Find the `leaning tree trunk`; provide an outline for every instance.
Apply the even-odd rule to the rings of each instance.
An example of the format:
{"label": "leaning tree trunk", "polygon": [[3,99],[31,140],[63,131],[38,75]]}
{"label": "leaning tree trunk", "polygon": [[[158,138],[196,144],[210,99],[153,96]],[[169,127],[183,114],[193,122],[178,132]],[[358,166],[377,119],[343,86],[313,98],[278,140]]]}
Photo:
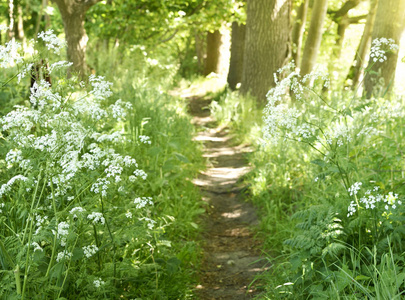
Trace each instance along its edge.
{"label": "leaning tree trunk", "polygon": [[88,37],[84,28],[85,14],[90,7],[100,0],[86,0],[81,2],[73,0],[54,0],[59,8],[63,21],[66,41],[67,45],[67,56],[69,61],[73,63],[73,68],[80,76],[84,76],[86,74],[87,68],[85,56]]}
{"label": "leaning tree trunk", "polygon": [[360,77],[362,73],[362,67],[365,62],[367,50],[370,44],[371,38],[371,34],[375,19],[376,15],[376,11],[378,3],[378,0],[370,0],[370,7],[369,12],[362,36],[355,56],[354,63],[351,67],[348,74],[347,78],[352,80],[351,86],[354,91],[358,84]]}
{"label": "leaning tree trunk", "polygon": [[242,81],[243,64],[245,41],[245,24],[239,24],[233,21],[232,26],[231,52],[230,64],[228,76],[227,81],[231,89],[235,90],[238,83]]}
{"label": "leaning tree trunk", "polygon": [[249,93],[259,101],[264,102],[268,90],[274,86],[274,73],[285,64],[290,54],[289,40],[291,0],[253,0],[247,2],[247,12],[246,35],[243,74],[242,78],[241,93],[245,94]]}
{"label": "leaning tree trunk", "polygon": [[303,75],[310,73],[313,69],[315,65],[321,43],[323,29],[323,25],[327,10],[328,0],[315,0],[313,8],[310,26],[303,54],[300,73]]}
{"label": "leaning tree trunk", "polygon": [[[379,1],[374,25],[372,35],[372,40],[379,38],[390,38],[394,40],[397,45],[399,45],[401,36],[404,29],[405,17],[405,0],[382,0],[384,1]],[[373,93],[378,94],[378,91],[374,89],[379,85],[383,92],[387,92],[391,90],[393,85],[398,57],[398,51],[393,51],[386,54],[387,60],[383,62],[375,62],[370,57],[367,69],[369,70],[365,77],[364,92],[367,97],[370,97]],[[378,83],[380,78],[383,79],[382,85]]]}
{"label": "leaning tree trunk", "polygon": [[295,22],[292,33],[292,58],[294,61],[296,66],[300,65],[301,52],[303,35],[305,28],[305,26],[307,15],[309,0],[304,0],[301,4],[297,9],[297,15],[295,21]]}

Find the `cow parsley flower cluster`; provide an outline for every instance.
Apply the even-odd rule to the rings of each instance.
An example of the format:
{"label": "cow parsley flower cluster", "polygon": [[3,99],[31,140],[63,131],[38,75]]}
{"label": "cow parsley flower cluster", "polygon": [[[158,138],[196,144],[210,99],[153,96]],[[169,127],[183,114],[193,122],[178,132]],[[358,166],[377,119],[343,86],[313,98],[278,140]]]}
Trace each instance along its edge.
{"label": "cow parsley flower cluster", "polygon": [[352,185],[352,186],[348,188],[348,192],[350,193],[350,197],[351,196],[357,195],[357,194],[361,187],[362,183],[361,182],[357,182]]}
{"label": "cow parsley flower cluster", "polygon": [[386,52],[391,51],[398,51],[399,47],[395,42],[393,39],[381,38],[377,38],[372,41],[372,43],[370,51],[370,56],[374,62],[378,62],[382,63],[387,60]]}
{"label": "cow parsley flower cluster", "polygon": [[52,50],[55,53],[60,53],[61,50],[65,47],[65,43],[54,34],[52,29],[45,31],[38,34],[38,38],[42,39],[45,43],[45,44],[48,49],[48,50]]}
{"label": "cow parsley flower cluster", "polygon": [[74,218],[78,218],[78,217],[77,213],[78,214],[80,215],[80,214],[85,212],[86,210],[84,208],[80,207],[74,207],[74,208],[69,211],[69,212],[73,217]]}
{"label": "cow parsley flower cluster", "polygon": [[33,252],[34,250],[34,252],[39,251],[43,252],[43,248],[36,242],[32,242],[31,244],[34,248]]}
{"label": "cow parsley flower cluster", "polygon": [[[307,87],[308,83],[314,80],[320,79],[324,81],[324,85],[328,87],[329,81],[328,76],[318,70],[306,75],[302,78],[295,70],[295,66],[292,62],[275,73],[275,80],[276,86],[267,93],[267,104],[264,110],[264,115],[263,119],[265,124],[263,128],[265,140],[275,144],[281,138],[285,138],[293,140],[302,141],[317,137],[318,128],[312,122],[308,122],[304,113],[292,104],[291,93],[295,100],[300,102],[304,109],[305,106],[305,93],[309,88]],[[282,80],[278,80],[277,76],[285,72],[289,72]]]}
{"label": "cow parsley flower cluster", "polygon": [[105,80],[105,77],[101,76],[96,76],[92,74],[92,75],[89,76],[89,81],[93,88],[94,89],[90,92],[94,97],[95,99],[99,100],[103,100],[108,98],[113,95],[111,89],[112,83]]}
{"label": "cow parsley flower cluster", "polygon": [[93,281],[94,286],[97,288],[101,287],[101,286],[105,285],[105,282],[100,278],[96,279]]}
{"label": "cow parsley flower cluster", "polygon": [[151,144],[151,142],[150,137],[144,135],[140,135],[139,138],[141,142],[142,143],[147,144]]}
{"label": "cow parsley flower cluster", "polygon": [[58,262],[66,259],[70,259],[72,257],[72,253],[67,251],[68,250],[64,250],[60,252],[57,255],[56,261]]}
{"label": "cow parsley flower cluster", "polygon": [[95,254],[96,254],[99,249],[98,248],[96,245],[88,245],[90,246],[85,246],[82,248],[85,256],[87,257],[85,258],[89,258]]}
{"label": "cow parsley flower cluster", "polygon": [[[358,209],[358,206],[361,205],[361,207],[367,210],[369,209],[372,210],[376,209],[381,202],[380,209],[382,208],[386,211],[395,210],[399,204],[401,206],[403,201],[399,200],[399,195],[392,192],[390,192],[385,196],[379,193],[378,192],[380,187],[376,186],[372,190],[368,189],[360,199],[358,203],[355,201],[351,201],[348,207],[348,212],[347,217],[354,215]],[[357,182],[351,186],[348,190],[351,196],[357,195],[361,188],[362,182]]]}
{"label": "cow parsley flower cluster", "polygon": [[19,51],[21,48],[21,44],[15,41],[16,40],[11,40],[4,45],[6,46],[0,45],[0,68],[7,68],[14,65],[19,64],[23,61],[23,57],[20,55]]}
{"label": "cow parsley flower cluster", "polygon": [[34,64],[32,63],[30,63],[26,65],[17,75],[17,82],[20,83],[21,79],[23,79],[31,70]]}
{"label": "cow parsley flower cluster", "polygon": [[88,219],[92,221],[93,224],[101,223],[103,226],[105,223],[105,218],[104,218],[102,213],[97,212],[93,212],[87,216]]}
{"label": "cow parsley flower cluster", "polygon": [[5,184],[3,184],[0,188],[0,197],[1,197],[7,193],[10,192],[12,187],[15,182],[19,180],[22,181],[27,181],[28,179],[28,178],[22,175],[17,175],[12,178]]}
{"label": "cow parsley flower cluster", "polygon": [[60,222],[58,225],[57,237],[60,239],[60,243],[62,247],[66,246],[66,242],[67,236],[69,233],[69,227],[70,227],[68,223],[64,222]]}
{"label": "cow parsley flower cluster", "polygon": [[153,204],[152,199],[151,197],[138,197],[134,199],[134,204],[136,204],[136,208],[139,209],[143,208],[147,205],[151,205]]}
{"label": "cow parsley flower cluster", "polygon": [[[137,161],[131,156],[125,155],[127,136],[117,128],[117,121],[122,121],[132,113],[132,104],[121,99],[114,101],[108,98],[112,96],[112,84],[100,76],[91,75],[87,84],[83,82],[78,83],[75,77],[58,79],[58,71],[72,66],[71,62],[59,61],[50,64],[48,70],[41,70],[39,76],[52,74],[52,84],[45,80],[37,78],[28,92],[26,104],[18,106],[4,116],[0,116],[0,135],[3,140],[4,160],[0,167],[0,214],[4,213],[6,209],[11,208],[13,217],[9,220],[16,223],[0,228],[5,237],[17,237],[25,245],[31,249],[30,254],[42,252],[48,258],[43,264],[49,264],[49,269],[56,262],[67,264],[77,249],[83,251],[84,259],[94,256],[99,250],[111,247],[99,225],[108,225],[108,229],[112,235],[121,230],[120,221],[133,222],[129,219],[144,220],[145,227],[137,229],[146,232],[153,229],[156,222],[150,218],[151,212],[146,206],[153,205],[152,198],[144,197],[135,198],[136,187],[141,182],[134,183],[137,178],[147,180],[147,173],[138,168]],[[19,53],[21,46],[13,41],[0,47],[0,67],[16,66],[15,83],[18,84],[35,67],[32,59],[22,57]],[[64,45],[51,30],[37,35],[44,41],[47,48],[53,52],[58,53]],[[133,145],[140,147],[151,142],[149,137],[143,136]],[[27,257],[28,264],[32,264],[32,256],[28,256],[23,248],[14,258]],[[106,283],[100,279],[96,279],[93,284],[98,288]],[[82,258],[76,256],[74,261],[69,262],[76,268]],[[43,274],[34,266],[28,265],[35,274]],[[125,220],[111,220],[112,213]],[[89,277],[90,285],[94,277]],[[96,238],[97,245],[92,244]],[[94,230],[95,224],[99,229]]]}

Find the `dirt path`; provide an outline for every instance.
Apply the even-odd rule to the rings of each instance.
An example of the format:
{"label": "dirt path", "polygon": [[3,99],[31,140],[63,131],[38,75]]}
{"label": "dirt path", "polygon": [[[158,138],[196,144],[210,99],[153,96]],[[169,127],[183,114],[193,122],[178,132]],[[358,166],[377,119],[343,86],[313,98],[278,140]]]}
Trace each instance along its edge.
{"label": "dirt path", "polygon": [[250,169],[243,155],[251,150],[244,145],[232,146],[232,139],[226,128],[217,127],[207,107],[211,101],[198,98],[190,98],[189,112],[194,116],[193,123],[201,130],[195,139],[204,142],[204,156],[208,158],[208,165],[206,170],[193,182],[203,190],[203,199],[208,202],[209,209],[204,217],[204,225],[203,244],[204,256],[200,276],[200,282],[196,289],[196,293],[200,299],[252,299],[257,292],[253,285],[249,286],[257,273],[263,271],[264,262],[260,259],[259,242],[254,239],[251,227],[257,225],[257,217],[254,207],[243,200],[243,187],[239,181],[240,177],[248,172]]}

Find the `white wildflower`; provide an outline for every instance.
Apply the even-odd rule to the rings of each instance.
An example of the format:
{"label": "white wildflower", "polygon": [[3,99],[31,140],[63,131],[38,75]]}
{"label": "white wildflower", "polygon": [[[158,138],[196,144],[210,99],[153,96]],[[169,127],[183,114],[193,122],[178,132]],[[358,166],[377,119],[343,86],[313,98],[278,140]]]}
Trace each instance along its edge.
{"label": "white wildflower", "polygon": [[136,169],[133,173],[136,177],[140,177],[144,180],[146,180],[147,176],[146,172],[144,172],[144,171],[140,169]]}
{"label": "white wildflower", "polygon": [[132,219],[132,213],[131,212],[127,212],[125,215],[128,219]]}
{"label": "white wildflower", "polygon": [[86,211],[86,210],[81,207],[76,207],[72,208],[69,212],[72,216],[73,214],[73,218],[77,218],[77,216],[78,218],[77,213],[82,213]]}
{"label": "white wildflower", "polygon": [[21,80],[21,79],[25,77],[27,73],[29,73],[31,71],[33,64],[34,63],[31,63],[27,65],[17,74],[17,80],[19,84]]}
{"label": "white wildflower", "polygon": [[138,219],[141,220],[145,220],[147,223],[148,228],[151,230],[153,229],[155,224],[156,224],[156,221],[153,220],[149,218],[145,217],[143,218]]}
{"label": "white wildflower", "polygon": [[353,184],[348,190],[348,191],[350,194],[350,196],[356,195],[360,189],[362,184],[361,182],[357,182]]}
{"label": "white wildflower", "polygon": [[125,102],[120,99],[110,106],[110,108],[112,112],[113,118],[119,121],[124,120],[127,115],[127,111],[131,109],[132,109],[132,104],[129,102]]}
{"label": "white wildflower", "polygon": [[97,288],[102,287],[100,286],[105,285],[105,282],[100,279],[102,278],[97,278],[99,279],[95,279],[93,282],[94,286]]}
{"label": "white wildflower", "polygon": [[400,48],[398,46],[393,39],[379,38],[372,40],[372,43],[370,51],[370,57],[373,61],[374,62],[381,62],[381,63],[387,60],[386,52],[391,51],[396,51]]}
{"label": "white wildflower", "polygon": [[84,255],[88,258],[89,258],[95,254],[96,254],[99,249],[96,245],[88,245],[90,246],[85,246],[82,248],[84,252]]}
{"label": "white wildflower", "polygon": [[64,61],[59,61],[50,65],[49,69],[49,73],[51,73],[55,70],[57,70],[63,68],[67,68],[73,65],[73,63],[72,62]]}
{"label": "white wildflower", "polygon": [[151,144],[151,141],[149,136],[141,135],[140,134],[139,138],[142,143],[147,144]]}
{"label": "white wildflower", "polygon": [[14,40],[11,40],[5,44],[5,46],[0,45],[0,68],[7,68],[19,63],[22,62],[23,59],[18,52],[22,45]]}
{"label": "white wildflower", "polygon": [[58,262],[65,259],[70,259],[72,257],[72,253],[71,253],[66,250],[63,251],[58,253],[57,256],[56,261]]}
{"label": "white wildflower", "polygon": [[5,184],[3,184],[0,188],[0,197],[1,197],[5,194],[11,191],[11,188],[15,181],[19,180],[23,181],[27,181],[28,178],[22,175],[17,175],[12,178]]}
{"label": "white wildflower", "polygon": [[92,74],[92,75],[89,76],[89,81],[92,86],[93,86],[93,90],[90,93],[98,100],[103,100],[113,95],[111,91],[110,88],[113,84],[111,82],[105,81],[103,76],[96,76]]}
{"label": "white wildflower", "polygon": [[153,204],[152,199],[151,197],[138,197],[134,199],[134,204],[136,204],[136,208],[139,209],[143,208],[147,205],[151,205]]}
{"label": "white wildflower", "polygon": [[353,215],[356,212],[357,204],[353,201],[352,200],[348,208],[348,212],[347,217],[349,217]]}
{"label": "white wildflower", "polygon": [[43,252],[43,250],[41,246],[36,242],[32,242],[31,245],[34,246],[34,252],[39,251]]}
{"label": "white wildflower", "polygon": [[103,225],[105,224],[105,218],[104,218],[102,213],[96,212],[94,212],[90,214],[86,217],[90,220],[92,220],[93,224],[100,223]]}
{"label": "white wildflower", "polygon": [[55,53],[59,53],[60,51],[65,45],[64,41],[63,41],[56,36],[53,32],[54,31],[50,29],[45,32],[42,32],[38,34],[38,38],[42,39],[45,43],[45,44],[48,49],[48,50],[52,50]]}
{"label": "white wildflower", "polygon": [[60,241],[62,247],[66,246],[66,239],[69,232],[69,227],[70,227],[68,223],[64,222],[60,222],[58,225],[57,237],[61,240]]}

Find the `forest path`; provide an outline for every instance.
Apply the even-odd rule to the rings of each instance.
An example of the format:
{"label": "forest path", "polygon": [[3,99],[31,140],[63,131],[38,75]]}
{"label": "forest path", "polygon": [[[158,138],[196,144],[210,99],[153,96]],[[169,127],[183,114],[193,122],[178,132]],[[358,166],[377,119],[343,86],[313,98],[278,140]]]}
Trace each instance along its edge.
{"label": "forest path", "polygon": [[260,258],[260,242],[254,238],[251,228],[259,223],[254,206],[244,201],[243,188],[238,180],[251,169],[243,155],[252,150],[245,145],[234,145],[227,128],[220,128],[211,116],[208,107],[211,101],[200,97],[189,97],[189,111],[193,118],[193,122],[199,132],[195,140],[204,142],[204,155],[208,160],[208,167],[193,182],[201,188],[204,201],[208,202],[207,211],[203,218],[204,227],[203,240],[203,259],[199,277],[200,282],[196,288],[196,293],[200,300],[211,299],[252,299],[257,292],[254,285],[250,286],[256,274],[263,272],[264,261]]}

